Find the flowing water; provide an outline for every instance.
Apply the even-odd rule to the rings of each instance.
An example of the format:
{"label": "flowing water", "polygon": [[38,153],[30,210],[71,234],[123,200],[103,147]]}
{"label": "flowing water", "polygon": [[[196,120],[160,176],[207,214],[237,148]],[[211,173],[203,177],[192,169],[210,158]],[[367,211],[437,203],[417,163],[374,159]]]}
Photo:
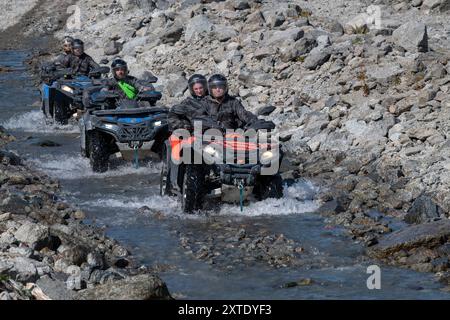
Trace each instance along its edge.
{"label": "flowing water", "polygon": [[[120,241],[144,264],[160,267],[160,275],[174,296],[191,299],[448,299],[450,295],[440,290],[442,286],[436,282],[433,274],[422,273],[381,265],[381,290],[369,290],[366,283],[368,276],[367,267],[374,263],[363,256],[364,248],[345,235],[345,230],[329,227],[321,216],[314,213],[318,206],[313,200],[316,187],[305,181],[300,181],[287,186],[284,198],[279,200],[272,199],[248,205],[241,214],[237,205],[226,204],[217,209],[198,215],[183,215],[177,199],[158,196],[159,163],[146,164],[136,169],[129,163],[117,161],[107,173],[99,174],[92,172],[87,159],[81,157],[79,150],[79,131],[77,125],[59,126],[47,122],[39,108],[40,99],[39,90],[34,86],[23,63],[29,53],[21,51],[0,51],[0,67],[6,67],[8,71],[0,73],[0,124],[19,139],[7,147],[24,157],[29,165],[41,170],[60,181],[64,198],[87,212],[86,222],[103,226],[107,234]],[[195,259],[180,244],[179,233],[203,239],[208,236],[220,238],[220,233],[210,227],[213,222],[225,222],[231,226],[246,226],[247,233],[260,229],[268,230],[272,234],[281,234],[297,242],[323,263],[290,267],[274,268],[263,262],[257,262],[226,268]],[[287,288],[284,284],[308,278],[313,281],[310,285]],[[40,139],[50,140],[61,145],[54,147],[39,147],[34,143]],[[152,210],[137,210],[145,206]]]}

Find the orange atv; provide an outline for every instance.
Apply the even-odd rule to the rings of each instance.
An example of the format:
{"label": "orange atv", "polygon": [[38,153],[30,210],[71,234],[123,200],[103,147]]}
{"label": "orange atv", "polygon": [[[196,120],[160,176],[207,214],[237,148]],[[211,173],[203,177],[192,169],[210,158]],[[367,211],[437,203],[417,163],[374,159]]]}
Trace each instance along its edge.
{"label": "orange atv", "polygon": [[160,180],[160,195],[179,195],[183,211],[189,213],[202,208],[206,198],[220,197],[227,202],[227,196],[233,189],[239,191],[239,201],[242,209],[244,198],[251,195],[258,200],[269,198],[281,198],[283,194],[282,179],[279,173],[279,164],[281,163],[282,155],[279,145],[270,141],[270,136],[262,142],[255,130],[256,137],[243,132],[228,133],[221,136],[210,139],[204,139],[204,135],[182,138],[171,135],[165,143],[162,153],[162,166]]}

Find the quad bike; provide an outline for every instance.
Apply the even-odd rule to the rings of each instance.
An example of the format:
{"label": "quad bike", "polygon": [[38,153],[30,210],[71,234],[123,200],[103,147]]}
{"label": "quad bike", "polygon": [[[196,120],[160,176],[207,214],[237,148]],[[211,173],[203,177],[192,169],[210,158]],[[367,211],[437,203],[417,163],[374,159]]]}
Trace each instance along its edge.
{"label": "quad bike", "polygon": [[153,154],[160,157],[163,144],[168,137],[167,108],[155,106],[156,102],[161,99],[161,93],[157,91],[147,91],[138,93],[136,100],[121,99],[117,93],[106,91],[96,88],[96,92],[90,92],[89,101],[85,112],[79,120],[81,144],[81,152],[83,156],[89,158],[91,166],[94,172],[107,172],[110,155],[120,152],[125,160],[133,160],[137,167],[140,159],[150,158]]}
{"label": "quad bike", "polygon": [[46,117],[53,118],[55,122],[66,125],[74,113],[83,108],[82,99],[84,90],[89,87],[93,86],[93,79],[97,79],[109,72],[110,68],[105,66],[96,69],[90,72],[89,76],[81,75],[73,75],[71,69],[57,69],[53,66],[44,68],[40,75],[43,82],[41,91],[42,95],[42,110]]}
{"label": "quad bike", "polygon": [[[269,167],[276,162],[281,163],[282,155],[281,149],[277,143],[261,143],[257,141],[246,141],[241,133],[229,133],[223,135],[223,139],[211,142],[202,141],[200,149],[194,147],[197,136],[192,136],[187,139],[180,139],[172,134],[166,142],[162,154],[163,158],[160,179],[160,195],[179,196],[181,202],[182,210],[187,213],[201,209],[207,198],[221,197],[223,201],[233,201],[231,197],[226,196],[231,192],[239,190],[239,200],[242,212],[244,198],[251,195],[258,200],[263,200],[269,198],[281,198],[283,194],[282,180],[278,167],[269,174],[265,174],[263,168]],[[191,153],[190,160],[194,159],[196,152],[202,163],[187,163],[180,161],[185,153]],[[256,156],[253,161],[249,161],[249,156],[252,151]]]}

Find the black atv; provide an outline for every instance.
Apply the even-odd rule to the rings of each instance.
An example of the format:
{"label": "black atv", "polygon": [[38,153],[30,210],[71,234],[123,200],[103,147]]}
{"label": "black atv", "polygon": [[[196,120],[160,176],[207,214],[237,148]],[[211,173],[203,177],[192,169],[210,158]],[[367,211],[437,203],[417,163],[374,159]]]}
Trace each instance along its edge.
{"label": "black atv", "polygon": [[[202,209],[204,203],[207,198],[221,197],[222,201],[231,201],[235,202],[237,197],[234,193],[239,192],[239,201],[242,209],[244,199],[251,195],[257,200],[263,200],[269,198],[281,198],[283,194],[282,178],[279,172],[279,166],[274,170],[267,169],[275,162],[281,163],[282,153],[278,143],[271,143],[269,133],[269,143],[262,143],[258,140],[249,141],[241,133],[223,134],[223,139],[211,142],[202,141],[199,151],[195,146],[196,137],[192,136],[186,140],[171,135],[164,145],[163,156],[163,161],[160,178],[160,195],[179,195],[183,212],[190,213],[194,210]],[[187,164],[183,159],[183,154],[192,154]],[[200,164],[192,164],[196,154],[198,155],[197,159],[202,159]],[[272,121],[270,128],[274,128]],[[250,161],[251,154],[254,160]]]}
{"label": "black atv", "polygon": [[81,152],[84,157],[88,157],[92,168],[94,172],[105,172],[108,168],[109,156],[119,151],[125,160],[133,160],[137,166],[139,159],[149,158],[156,154],[161,158],[162,147],[168,136],[167,108],[155,106],[156,102],[161,99],[161,93],[157,91],[139,92],[135,100],[121,99],[118,94],[96,88],[89,96],[89,103],[85,112],[79,121],[81,136]]}
{"label": "black atv", "polygon": [[89,76],[79,75],[73,75],[71,69],[58,69],[53,66],[47,66],[41,70],[41,80],[43,81],[41,93],[42,95],[42,110],[46,117],[53,118],[55,122],[62,124],[67,124],[72,115],[83,108],[82,99],[84,90],[89,87],[93,86],[92,79],[98,79],[110,71],[109,67],[104,66],[96,69],[90,72]]}

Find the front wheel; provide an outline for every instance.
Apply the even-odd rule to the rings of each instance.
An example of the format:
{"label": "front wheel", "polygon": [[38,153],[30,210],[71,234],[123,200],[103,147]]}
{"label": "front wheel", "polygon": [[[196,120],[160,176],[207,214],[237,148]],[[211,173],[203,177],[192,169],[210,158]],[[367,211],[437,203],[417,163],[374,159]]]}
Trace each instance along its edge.
{"label": "front wheel", "polygon": [[162,149],[161,154],[162,164],[160,176],[160,195],[163,196],[167,196],[165,195],[171,196],[172,194],[171,190],[170,175],[167,156],[167,150],[165,146]]}
{"label": "front wheel", "polygon": [[198,165],[187,165],[185,169],[181,193],[181,198],[182,208],[183,212],[190,213],[194,210],[201,209],[203,203],[203,199],[205,184],[205,174],[202,166]]}
{"label": "front wheel", "polygon": [[89,155],[90,163],[91,167],[94,172],[103,172],[107,171],[108,167],[109,153],[108,142],[104,135],[97,131],[87,132],[89,138],[87,139],[89,142]]}
{"label": "front wheel", "polygon": [[279,199],[283,197],[283,190],[282,179],[280,175],[281,174],[277,174],[273,176],[259,176],[256,187],[257,191],[257,195],[260,200],[262,200],[270,198],[274,198]]}
{"label": "front wheel", "polygon": [[67,104],[63,102],[57,102],[55,101],[53,105],[53,113],[52,115],[55,122],[64,125],[68,124],[68,120],[70,116],[69,108]]}

